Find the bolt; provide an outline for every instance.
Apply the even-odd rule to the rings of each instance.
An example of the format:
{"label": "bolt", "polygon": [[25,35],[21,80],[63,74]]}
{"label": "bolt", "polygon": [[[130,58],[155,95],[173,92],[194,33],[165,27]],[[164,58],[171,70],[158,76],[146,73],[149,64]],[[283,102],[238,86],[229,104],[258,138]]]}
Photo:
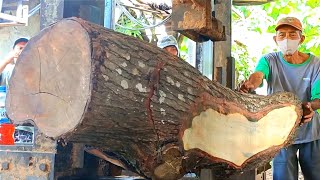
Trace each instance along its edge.
{"label": "bolt", "polygon": [[47,171],[48,167],[47,164],[43,163],[39,165],[39,169],[44,172]]}
{"label": "bolt", "polygon": [[9,163],[7,162],[3,162],[2,165],[2,169],[4,170],[8,170],[9,168]]}

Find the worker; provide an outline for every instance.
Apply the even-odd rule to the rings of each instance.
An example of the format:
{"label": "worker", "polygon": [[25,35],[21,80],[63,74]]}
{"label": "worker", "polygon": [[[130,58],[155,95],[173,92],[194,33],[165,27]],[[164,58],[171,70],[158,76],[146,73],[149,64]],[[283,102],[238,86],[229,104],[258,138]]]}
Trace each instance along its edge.
{"label": "worker", "polygon": [[179,50],[177,41],[174,36],[170,35],[166,36],[159,40],[157,44],[158,46],[159,47],[167,51],[171,54],[175,56],[179,56]]}
{"label": "worker", "polygon": [[7,86],[13,70],[15,66],[16,61],[19,56],[26,45],[28,41],[28,39],[24,38],[19,38],[14,42],[13,47],[13,48],[4,59],[0,63],[1,82],[2,85],[6,85]]}
{"label": "worker", "polygon": [[[261,86],[264,78],[268,83],[268,94],[285,91],[293,93],[299,97],[302,102],[303,115],[300,126],[294,144],[280,150],[273,160],[273,180],[298,180],[298,162],[300,164],[303,175],[306,180],[320,179],[320,125],[318,113],[313,111],[320,108],[320,59],[309,53],[303,53],[297,50],[299,46],[303,43],[306,37],[302,34],[303,28],[301,23],[296,17],[286,17],[279,20],[275,28],[276,33],[273,38],[280,50],[279,52],[273,52],[265,55],[259,60],[254,73],[250,75],[249,79],[240,85],[240,92],[247,93],[252,91]],[[297,151],[299,153],[297,158]]]}

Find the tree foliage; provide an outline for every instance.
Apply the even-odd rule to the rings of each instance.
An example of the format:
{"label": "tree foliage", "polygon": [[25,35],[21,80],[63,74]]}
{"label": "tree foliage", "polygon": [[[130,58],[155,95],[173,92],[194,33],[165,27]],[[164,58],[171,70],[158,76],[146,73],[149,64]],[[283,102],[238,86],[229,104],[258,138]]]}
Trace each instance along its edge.
{"label": "tree foliage", "polygon": [[124,28],[119,26],[115,26],[115,31],[117,31],[127,35],[136,37],[137,38],[143,39],[141,30],[138,29],[143,27],[142,26],[131,21],[128,17],[123,14],[122,13],[118,21],[119,24],[125,27],[129,27],[128,28]]}
{"label": "tree foliage", "polygon": [[[136,24],[138,23],[132,21],[128,16],[122,13],[116,23],[115,30],[115,31],[144,40],[154,44],[156,44],[158,40],[157,35],[160,35],[155,32],[155,28],[146,28],[140,24]],[[132,9],[127,8],[129,9],[128,10],[133,17],[137,20],[144,23],[144,24],[151,25],[163,20],[164,18],[151,13],[146,13],[140,10]],[[179,33],[174,34],[178,42],[178,45],[181,59],[185,60],[188,58],[188,41],[190,41],[188,38]],[[147,36],[147,31],[149,31],[149,33]]]}
{"label": "tree foliage", "polygon": [[[306,37],[304,43],[299,48],[300,51],[313,54],[320,57],[320,38],[319,34],[320,26],[320,17],[319,13],[320,7],[320,0],[275,0],[277,1],[258,6],[234,6],[232,11],[233,41],[232,53],[236,60],[236,68],[238,76],[237,79],[238,82],[244,79],[247,79],[249,74],[251,74],[254,68],[256,60],[260,58],[262,55],[277,50],[275,43],[271,40],[267,42],[263,38],[267,36],[271,38],[275,33],[275,25],[280,18],[287,16],[293,16],[298,18],[302,21],[304,29],[303,34]],[[262,46],[258,51],[254,48],[257,46]],[[253,53],[252,49],[255,49]]]}

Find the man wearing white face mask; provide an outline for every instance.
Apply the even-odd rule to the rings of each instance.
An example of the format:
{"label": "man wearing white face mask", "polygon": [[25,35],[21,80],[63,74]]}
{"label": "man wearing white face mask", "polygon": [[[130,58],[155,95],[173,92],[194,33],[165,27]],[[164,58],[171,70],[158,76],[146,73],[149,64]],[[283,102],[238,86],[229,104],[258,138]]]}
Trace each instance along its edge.
{"label": "man wearing white face mask", "polygon": [[[275,52],[264,55],[259,61],[255,71],[240,87],[239,91],[245,93],[252,91],[262,84],[264,78],[268,83],[268,94],[285,91],[294,93],[299,97],[302,102],[303,116],[301,122],[301,126],[298,131],[294,144],[280,151],[273,160],[273,180],[298,180],[298,163],[300,164],[305,180],[313,180],[320,179],[320,125],[319,114],[313,110],[320,109],[320,59],[309,53],[302,53],[297,50],[299,46],[303,42],[305,38],[302,34],[303,29],[301,23],[297,18],[291,17],[280,19],[275,28],[276,32],[274,39],[280,50],[279,52]],[[297,157],[297,152],[299,153]]]}

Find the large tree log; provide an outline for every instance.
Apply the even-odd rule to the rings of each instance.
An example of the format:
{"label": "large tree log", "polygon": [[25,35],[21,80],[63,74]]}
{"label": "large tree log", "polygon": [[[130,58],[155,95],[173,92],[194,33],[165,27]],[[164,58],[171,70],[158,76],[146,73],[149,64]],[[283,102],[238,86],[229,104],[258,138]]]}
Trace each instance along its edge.
{"label": "large tree log", "polygon": [[80,19],[65,19],[45,29],[30,41],[22,53],[11,78],[6,107],[9,116],[16,124],[31,119],[45,135],[56,139],[61,138],[73,142],[83,143],[118,154],[121,160],[132,170],[148,178],[161,179],[177,179],[185,173],[202,167],[221,168],[223,174],[251,169],[267,162],[283,147],[291,143],[300,122],[301,114],[300,102],[292,93],[281,93],[266,97],[262,96],[238,93],[204,77],[195,69],[183,61],[150,44],[103,28]]}

